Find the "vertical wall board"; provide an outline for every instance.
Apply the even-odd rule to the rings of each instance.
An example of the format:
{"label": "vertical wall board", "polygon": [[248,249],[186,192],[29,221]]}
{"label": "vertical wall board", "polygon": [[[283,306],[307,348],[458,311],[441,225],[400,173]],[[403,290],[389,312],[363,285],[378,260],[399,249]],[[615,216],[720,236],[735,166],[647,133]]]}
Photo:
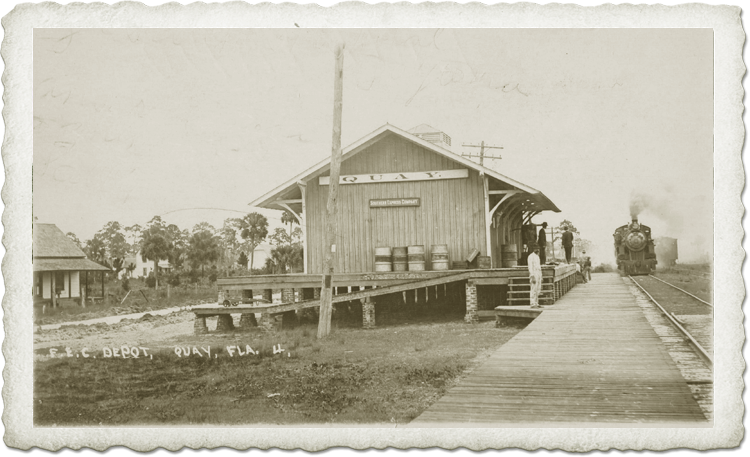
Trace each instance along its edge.
{"label": "vertical wall board", "polygon": [[[464,259],[474,247],[485,250],[483,188],[477,171],[470,170],[468,179],[461,179],[367,184],[343,185],[339,188],[339,204],[336,272],[365,272],[374,270],[374,248],[380,246],[394,247],[399,246],[424,245],[428,257],[432,244],[447,244],[451,260]],[[462,164],[452,161],[409,141],[393,135],[389,135],[342,163],[342,175],[351,174],[406,172],[467,168]],[[320,275],[322,265],[326,203],[328,186],[320,186],[316,178],[308,183],[306,203],[309,241],[308,272]],[[385,198],[420,198],[420,207],[369,208],[369,200]]]}
{"label": "vertical wall board", "polygon": [[72,271],[71,274],[70,287],[71,285],[71,296],[74,298],[80,297],[80,271]]}

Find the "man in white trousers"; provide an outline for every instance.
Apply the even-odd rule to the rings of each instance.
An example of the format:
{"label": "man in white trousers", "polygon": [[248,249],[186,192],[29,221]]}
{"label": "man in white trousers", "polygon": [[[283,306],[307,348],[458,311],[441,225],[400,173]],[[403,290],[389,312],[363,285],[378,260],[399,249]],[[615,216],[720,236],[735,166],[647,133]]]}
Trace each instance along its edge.
{"label": "man in white trousers", "polygon": [[538,246],[535,246],[532,253],[529,255],[527,260],[530,280],[530,302],[531,308],[540,308],[539,301],[539,295],[541,291],[542,277],[542,273],[541,264],[539,256],[540,250]]}

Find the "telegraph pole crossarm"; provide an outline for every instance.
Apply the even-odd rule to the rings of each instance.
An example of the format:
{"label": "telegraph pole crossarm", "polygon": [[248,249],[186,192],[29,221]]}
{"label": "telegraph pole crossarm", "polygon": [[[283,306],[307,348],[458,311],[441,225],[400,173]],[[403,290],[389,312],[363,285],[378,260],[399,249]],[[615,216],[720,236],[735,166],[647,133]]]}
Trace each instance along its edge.
{"label": "telegraph pole crossarm", "polygon": [[501,146],[496,146],[486,145],[483,140],[480,145],[468,144],[462,144],[463,147],[479,147],[480,151],[479,155],[475,155],[463,153],[462,154],[463,157],[478,157],[480,166],[483,166],[483,161],[485,157],[489,159],[501,159],[501,156],[495,156],[485,155],[485,149],[505,149]]}

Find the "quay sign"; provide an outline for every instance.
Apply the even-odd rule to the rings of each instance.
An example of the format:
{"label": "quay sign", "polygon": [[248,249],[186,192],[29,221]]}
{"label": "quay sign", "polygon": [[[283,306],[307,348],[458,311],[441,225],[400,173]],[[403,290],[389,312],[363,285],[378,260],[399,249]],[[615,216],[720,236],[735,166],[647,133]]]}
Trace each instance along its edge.
{"label": "quay sign", "polygon": [[407,207],[420,206],[420,198],[401,198],[399,199],[373,199],[369,200],[369,204],[370,208],[400,207]]}
{"label": "quay sign", "polygon": [[[388,173],[353,175],[348,175],[340,176],[339,184],[363,184],[374,183],[391,182],[436,180],[468,178],[468,169],[455,169],[451,170],[434,171],[418,172]],[[319,185],[330,185],[330,176],[319,177]]]}

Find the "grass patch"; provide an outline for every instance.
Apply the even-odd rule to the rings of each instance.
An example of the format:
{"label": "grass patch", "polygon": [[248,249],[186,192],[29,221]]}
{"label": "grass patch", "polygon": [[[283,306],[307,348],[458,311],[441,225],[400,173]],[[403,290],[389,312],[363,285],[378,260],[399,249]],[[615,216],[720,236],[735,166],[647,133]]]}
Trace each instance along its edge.
{"label": "grass patch", "polygon": [[[259,423],[274,424],[321,423],[408,423],[453,386],[467,368],[515,335],[519,329],[494,327],[492,322],[470,325],[457,321],[438,321],[429,323],[389,326],[370,330],[339,328],[328,338],[317,340],[315,326],[306,326],[274,333],[240,333],[197,337],[187,336],[174,342],[174,346],[211,346],[212,357],[177,357],[170,346],[154,350],[154,359],[75,358],[53,359],[34,362],[34,421],[36,426],[64,426],[164,424],[184,425],[195,424],[234,425]],[[261,354],[255,356],[229,357],[224,349],[229,344],[248,345]],[[281,354],[273,354],[273,345],[280,345],[286,350]]]}
{"label": "grass patch", "polygon": [[[84,320],[117,315],[129,314],[216,301],[218,292],[217,286],[204,284],[199,286],[191,285],[182,285],[175,287],[171,287],[168,294],[166,284],[160,285],[159,290],[148,288],[143,280],[131,279],[129,283],[131,288],[130,294],[122,289],[122,280],[110,280],[105,285],[105,299],[89,303],[86,308],[81,307],[75,299],[60,299],[57,309],[47,305],[42,314],[42,307],[36,306],[34,310],[34,317],[37,324],[43,325]],[[92,289],[101,296],[100,284]]]}

